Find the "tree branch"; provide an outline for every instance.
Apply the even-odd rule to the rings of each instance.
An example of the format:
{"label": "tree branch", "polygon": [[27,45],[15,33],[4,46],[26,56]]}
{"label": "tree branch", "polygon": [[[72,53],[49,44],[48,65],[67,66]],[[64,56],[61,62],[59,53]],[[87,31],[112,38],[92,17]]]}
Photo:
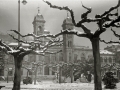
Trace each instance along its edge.
{"label": "tree branch", "polygon": [[0,41],[0,45],[4,47],[9,51],[10,51],[14,50],[8,46],[8,45],[3,42],[2,41],[1,39]]}
{"label": "tree branch", "polygon": [[108,28],[112,26],[115,27],[115,26],[118,27],[115,23],[119,22],[120,20],[120,16],[118,16],[117,19],[112,20],[110,23],[106,23],[102,26]]}
{"label": "tree branch", "polygon": [[77,26],[77,25],[74,18],[74,14],[72,10],[73,9],[68,8],[67,6],[65,7],[61,7],[54,5],[53,6],[50,2],[42,0],[44,1],[44,2],[48,4],[51,8],[55,8],[61,10],[66,10],[70,12],[72,19],[73,24],[76,26]]}
{"label": "tree branch", "polygon": [[115,36],[119,38],[120,41],[120,35],[118,34],[111,28],[111,30]]}
{"label": "tree branch", "polygon": [[103,28],[96,30],[94,34],[94,36],[99,36],[104,32],[106,31],[106,28]]}
{"label": "tree branch", "polygon": [[116,41],[112,41],[106,42],[105,40],[101,40],[99,37],[99,41],[106,43],[104,44],[109,44],[116,43],[120,44],[120,42]]}
{"label": "tree branch", "polygon": [[112,7],[107,11],[106,11],[101,15],[99,16],[102,17],[108,14],[112,11],[116,9],[120,6],[120,0],[118,0],[118,4],[116,6]]}
{"label": "tree branch", "polygon": [[61,50],[60,50],[56,52],[46,51],[45,54],[55,54],[63,51]]}
{"label": "tree branch", "polygon": [[87,9],[88,11],[82,14],[81,17],[83,19],[87,19],[87,16],[90,12],[91,14],[92,8],[91,7],[89,8],[83,5],[81,1],[81,3],[83,8]]}

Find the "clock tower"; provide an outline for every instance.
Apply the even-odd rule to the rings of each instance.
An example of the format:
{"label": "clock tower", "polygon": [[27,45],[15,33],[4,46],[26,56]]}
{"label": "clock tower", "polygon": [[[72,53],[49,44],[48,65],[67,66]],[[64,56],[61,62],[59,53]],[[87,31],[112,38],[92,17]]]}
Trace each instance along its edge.
{"label": "clock tower", "polygon": [[[72,62],[73,60],[73,55],[72,57],[73,53],[73,40],[74,42],[73,38],[74,40],[74,35],[72,34],[63,34],[63,52],[64,62]],[[72,30],[74,29],[74,24],[73,26],[72,20],[69,16],[67,12],[67,17],[63,22],[62,26],[63,30],[69,30],[67,29]]]}
{"label": "clock tower", "polygon": [[33,26],[34,30],[34,34],[38,35],[42,35],[44,32],[44,27],[45,21],[43,17],[44,16],[40,14],[40,10],[38,8],[38,14],[34,17]]}

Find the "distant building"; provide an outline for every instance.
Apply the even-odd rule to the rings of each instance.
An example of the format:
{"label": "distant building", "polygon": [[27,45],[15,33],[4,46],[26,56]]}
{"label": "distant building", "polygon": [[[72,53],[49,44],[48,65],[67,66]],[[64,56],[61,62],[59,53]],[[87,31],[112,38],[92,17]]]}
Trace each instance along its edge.
{"label": "distant building", "polygon": [[[46,55],[45,56],[45,57],[39,55],[35,55],[31,54],[24,57],[23,64],[24,65],[27,67],[32,68],[34,67],[32,63],[33,62],[38,62],[42,61],[46,63],[53,63],[64,62],[68,63],[69,62],[73,62],[75,63],[81,60],[91,60],[89,59],[93,58],[93,53],[91,48],[84,46],[76,46],[74,43],[74,35],[70,34],[71,35],[65,34],[63,36],[63,46],[57,47],[53,47],[48,50],[53,51],[58,51],[62,49],[64,51],[56,54]],[[50,32],[47,30],[45,30],[45,22],[43,15],[38,12],[39,13],[35,16],[32,25],[33,23],[33,29],[34,34],[39,35],[45,34],[49,34]],[[2,76],[3,76],[7,77],[8,75],[12,77],[13,77],[14,69],[14,59],[11,55],[7,55],[6,54],[5,59],[1,59],[5,61],[5,66],[1,69],[0,67],[0,73],[1,71],[4,73],[0,74]],[[114,53],[107,50],[100,50],[101,57],[101,61],[102,65],[109,64],[111,64],[115,62],[114,57]],[[51,75],[51,77],[55,75],[55,72],[52,71],[53,68],[45,66],[40,66],[37,73],[38,77],[43,76]],[[67,18],[63,21],[62,27],[64,30],[67,29],[74,29],[74,26],[72,22],[72,20],[67,14]],[[27,70],[23,68],[22,69],[21,74],[23,75],[21,76],[26,76],[27,72]],[[12,42],[8,44],[8,45],[12,47],[16,47],[17,45],[17,43],[16,42]],[[40,39],[44,42],[43,43],[49,40],[45,39],[47,38],[42,38],[44,39]],[[29,46],[27,44],[23,44],[24,48],[25,47]],[[104,70],[103,74],[105,72]],[[31,73],[28,74],[31,75]]]}

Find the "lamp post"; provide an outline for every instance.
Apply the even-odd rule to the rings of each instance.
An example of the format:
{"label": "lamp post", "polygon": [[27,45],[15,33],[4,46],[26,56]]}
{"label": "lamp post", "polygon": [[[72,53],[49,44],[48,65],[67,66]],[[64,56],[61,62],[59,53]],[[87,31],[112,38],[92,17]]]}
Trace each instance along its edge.
{"label": "lamp post", "polygon": [[[18,31],[20,34],[20,0],[18,0]],[[25,0],[22,1],[23,5],[26,5],[27,1]],[[18,40],[20,40],[20,35],[18,35]],[[18,41],[18,46],[20,44]]]}

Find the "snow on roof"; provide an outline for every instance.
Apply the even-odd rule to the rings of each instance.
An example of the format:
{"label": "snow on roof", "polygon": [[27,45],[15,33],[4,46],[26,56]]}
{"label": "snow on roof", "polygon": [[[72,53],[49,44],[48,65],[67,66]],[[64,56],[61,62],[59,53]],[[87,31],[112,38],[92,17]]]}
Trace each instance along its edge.
{"label": "snow on roof", "polygon": [[44,31],[49,32],[49,31],[45,29]]}
{"label": "snow on roof", "polygon": [[115,54],[111,52],[106,50],[100,50],[100,54]]}

